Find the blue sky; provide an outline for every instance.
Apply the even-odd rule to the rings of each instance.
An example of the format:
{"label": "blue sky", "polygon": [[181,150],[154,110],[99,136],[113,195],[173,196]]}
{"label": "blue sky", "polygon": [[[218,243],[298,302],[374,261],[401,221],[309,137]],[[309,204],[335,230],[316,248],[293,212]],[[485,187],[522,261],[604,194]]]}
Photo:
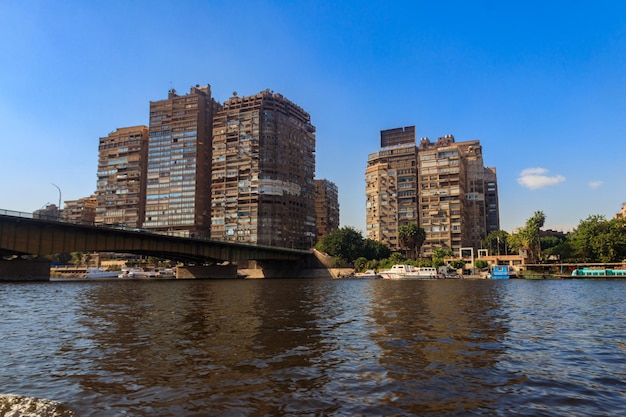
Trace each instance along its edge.
{"label": "blue sky", "polygon": [[215,99],[223,103],[236,91],[240,96],[253,94],[270,87],[308,111],[317,130],[316,177],[335,181],[340,191],[341,223],[365,231],[365,169],[368,154],[379,150],[380,130],[415,124],[418,138],[453,134],[457,141],[480,139],[486,166],[497,167],[502,230],[512,231],[539,209],[546,214],[546,228],[570,230],[592,213],[612,217],[626,200],[626,2],[616,1],[377,1],[43,1],[3,0],[0,7],[0,209],[31,212],[59,199],[58,184],[64,200],[88,196],[96,190],[98,140],[117,128],[148,123],[149,102],[164,99],[170,87],[185,94],[193,84],[211,84]]}

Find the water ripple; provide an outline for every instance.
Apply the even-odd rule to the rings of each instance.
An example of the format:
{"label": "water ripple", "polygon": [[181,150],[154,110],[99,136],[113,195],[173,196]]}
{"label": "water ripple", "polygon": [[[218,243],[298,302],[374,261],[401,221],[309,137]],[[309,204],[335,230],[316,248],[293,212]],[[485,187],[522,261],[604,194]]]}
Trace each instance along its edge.
{"label": "water ripple", "polygon": [[624,333],[626,281],[477,281],[293,280],[42,283],[0,285],[0,350],[0,392],[56,400],[83,416],[331,416],[357,415],[438,416],[613,416],[626,409],[626,337]]}

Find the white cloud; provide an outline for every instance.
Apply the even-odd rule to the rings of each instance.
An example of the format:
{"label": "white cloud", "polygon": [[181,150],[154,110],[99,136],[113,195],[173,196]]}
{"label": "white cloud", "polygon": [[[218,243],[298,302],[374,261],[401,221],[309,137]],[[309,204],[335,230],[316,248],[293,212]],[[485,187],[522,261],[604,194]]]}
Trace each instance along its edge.
{"label": "white cloud", "polygon": [[599,181],[599,180],[597,181],[590,181],[588,184],[588,185],[591,189],[595,189],[603,185],[603,181]]}
{"label": "white cloud", "polygon": [[551,176],[545,175],[549,172],[546,168],[535,167],[533,168],[528,168],[523,170],[517,180],[518,183],[524,187],[531,189],[539,189],[544,187],[558,184],[565,181],[565,177],[558,175]]}

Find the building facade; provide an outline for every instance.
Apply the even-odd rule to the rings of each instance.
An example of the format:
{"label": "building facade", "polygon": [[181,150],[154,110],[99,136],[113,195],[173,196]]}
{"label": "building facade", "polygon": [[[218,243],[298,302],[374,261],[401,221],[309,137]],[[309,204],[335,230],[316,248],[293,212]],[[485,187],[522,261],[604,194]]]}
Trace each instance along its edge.
{"label": "building facade", "polygon": [[339,229],[339,220],[340,210],[338,196],[338,188],[335,183],[325,179],[317,179],[315,182],[315,201],[316,223],[316,241],[335,230]]}
{"label": "building facade", "polygon": [[133,127],[120,128],[99,140],[98,167],[96,193],[95,224],[120,227],[139,228],[143,223],[145,211],[145,182],[147,163],[148,137],[148,126],[135,126]]}
{"label": "building facade", "polygon": [[499,228],[499,219],[497,203],[497,184],[495,169],[484,167],[480,141],[455,142],[453,135],[443,136],[433,143],[427,138],[420,139],[420,143],[416,147],[414,127],[381,131],[381,151],[369,155],[366,171],[366,237],[383,242],[395,250],[401,249],[398,240],[398,229],[404,224],[415,223],[426,231],[426,239],[421,250],[421,256],[430,257],[436,248],[450,248],[457,252],[462,248],[480,248],[480,241],[495,227]]}
{"label": "building facade", "polygon": [[213,118],[220,105],[212,99],[210,86],[197,86],[191,88],[188,94],[180,96],[173,89],[168,92],[168,99],[150,102],[150,112],[145,214],[143,228],[154,231],[172,233],[188,236],[209,236],[211,219],[210,203],[211,169],[211,145]]}
{"label": "building facade", "polygon": [[366,171],[366,237],[387,244],[393,249],[399,249],[398,234],[399,227],[413,223],[418,223],[418,215],[416,201],[418,193],[417,186],[417,152],[414,126],[381,131],[381,150],[368,156]]}
{"label": "building facade", "polygon": [[95,220],[96,208],[96,195],[91,195],[93,196],[81,198],[77,200],[68,200],[64,201],[64,208],[61,216],[62,220],[69,223],[93,225]]}
{"label": "building facade", "polygon": [[253,96],[238,97],[236,93],[225,103],[214,119],[211,188],[211,211],[212,215],[211,238],[297,248],[311,248],[315,242],[315,187],[314,183],[315,161],[315,129],[311,123],[309,114],[299,107],[279,94],[265,90]]}

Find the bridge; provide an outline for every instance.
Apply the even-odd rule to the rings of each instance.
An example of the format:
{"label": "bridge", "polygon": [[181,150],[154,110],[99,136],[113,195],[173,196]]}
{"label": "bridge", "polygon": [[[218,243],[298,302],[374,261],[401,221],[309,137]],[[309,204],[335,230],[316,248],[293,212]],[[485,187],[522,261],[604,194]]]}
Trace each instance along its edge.
{"label": "bridge", "polygon": [[183,237],[157,233],[150,233],[143,230],[132,230],[62,222],[50,219],[33,218],[31,214],[0,210],[0,256],[25,255],[41,256],[73,252],[106,252],[127,253],[195,263],[252,260],[297,261],[310,254],[311,251],[269,246],[222,241],[199,238]]}
{"label": "bridge", "polygon": [[306,262],[312,251],[252,244],[240,243],[198,238],[175,236],[136,229],[132,230],[64,222],[49,218],[34,218],[32,214],[0,210],[0,259],[22,258],[26,255],[37,257],[61,253],[80,252],[104,252],[125,253],[162,258],[189,264],[217,263],[226,261],[237,262],[253,260],[258,262],[276,265],[280,264]]}

